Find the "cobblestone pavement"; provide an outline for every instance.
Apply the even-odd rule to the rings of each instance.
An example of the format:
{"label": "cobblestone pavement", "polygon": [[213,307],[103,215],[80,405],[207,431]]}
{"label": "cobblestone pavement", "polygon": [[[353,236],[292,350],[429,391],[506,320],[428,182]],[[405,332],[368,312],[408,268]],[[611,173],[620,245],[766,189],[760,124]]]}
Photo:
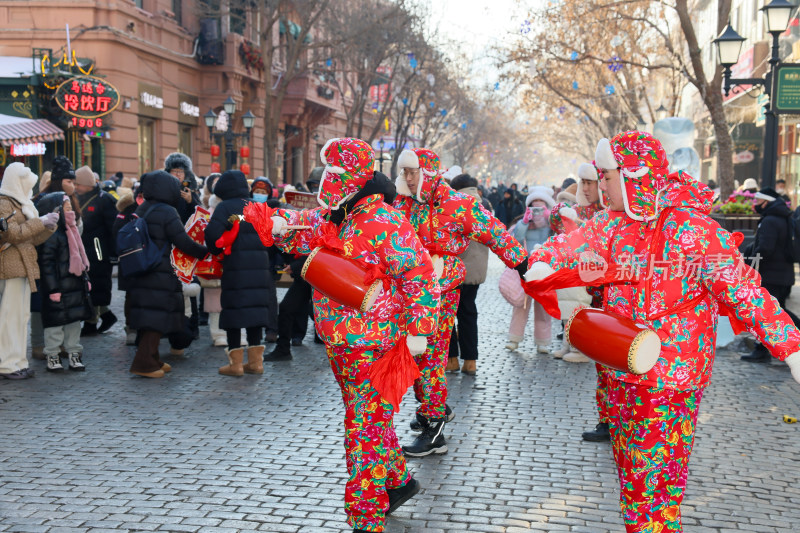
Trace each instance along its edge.
{"label": "cobblestone pavement", "polygon": [[[147,380],[127,373],[134,348],[125,346],[121,323],[108,333],[85,341],[86,373],[47,374],[41,361],[32,362],[38,377],[20,382],[0,381],[0,531],[18,532],[121,531],[228,532],[249,531],[322,533],[348,531],[343,512],[344,460],[342,442],[342,404],[322,348],[307,335],[304,347],[294,348],[295,360],[271,365],[263,376],[223,377],[216,372],[225,359],[222,349],[209,347],[207,327],[185,357],[165,357],[175,368],[165,379]],[[479,292],[481,352],[478,376],[450,375],[450,402],[458,416],[447,428],[449,454],[408,461],[424,489],[388,521],[389,533],[568,531],[624,532],[617,501],[618,487],[609,444],[583,443],[579,433],[595,425],[593,365],[567,363],[534,352],[531,325],[518,353],[503,349],[511,309],[495,290],[501,266],[493,257],[489,279]],[[788,532],[800,529],[800,424],[783,423],[784,413],[800,418],[800,390],[784,364],[752,365],[739,362],[737,353],[720,352],[713,381],[703,401],[684,509],[685,532]],[[409,442],[414,401],[408,396],[396,420],[401,441]],[[115,311],[122,317],[120,296]]]}

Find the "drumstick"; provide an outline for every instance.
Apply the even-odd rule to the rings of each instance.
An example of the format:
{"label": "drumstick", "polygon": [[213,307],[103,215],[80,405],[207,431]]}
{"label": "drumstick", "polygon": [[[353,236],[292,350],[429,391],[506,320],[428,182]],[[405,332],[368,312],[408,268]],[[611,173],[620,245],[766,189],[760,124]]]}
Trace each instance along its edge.
{"label": "drumstick", "polygon": [[284,229],[291,230],[307,230],[312,229],[312,226],[308,225],[288,225],[284,227]]}

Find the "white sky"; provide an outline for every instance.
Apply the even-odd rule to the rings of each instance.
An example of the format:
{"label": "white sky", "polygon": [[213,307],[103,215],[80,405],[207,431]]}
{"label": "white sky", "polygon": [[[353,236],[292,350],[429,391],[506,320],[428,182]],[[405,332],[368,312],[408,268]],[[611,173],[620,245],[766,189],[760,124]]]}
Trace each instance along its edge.
{"label": "white sky", "polygon": [[497,76],[491,65],[493,61],[485,56],[491,52],[491,48],[505,42],[511,34],[519,32],[529,10],[545,4],[549,0],[427,0],[431,10],[431,27],[438,27],[441,36],[453,42],[460,51],[469,53],[473,60],[473,70],[483,70],[486,84],[494,83],[495,79],[487,79]]}

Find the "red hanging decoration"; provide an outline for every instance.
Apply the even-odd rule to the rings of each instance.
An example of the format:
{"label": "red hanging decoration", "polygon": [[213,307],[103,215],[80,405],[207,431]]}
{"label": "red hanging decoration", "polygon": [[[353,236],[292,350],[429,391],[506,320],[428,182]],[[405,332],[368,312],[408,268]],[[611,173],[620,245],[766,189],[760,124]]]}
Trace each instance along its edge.
{"label": "red hanging decoration", "polygon": [[250,165],[247,163],[242,163],[241,167],[240,165],[240,169],[247,177],[250,173]]}
{"label": "red hanging decoration", "polygon": [[242,146],[240,149],[240,156],[243,158],[248,158],[250,154],[250,148],[247,146]]}
{"label": "red hanging decoration", "polygon": [[214,173],[219,173],[221,172],[221,168],[219,163],[217,162],[212,162],[211,165],[211,172]]}
{"label": "red hanging decoration", "polygon": [[210,148],[210,152],[213,158],[214,157],[218,157],[220,154],[220,146],[215,144],[212,144]]}

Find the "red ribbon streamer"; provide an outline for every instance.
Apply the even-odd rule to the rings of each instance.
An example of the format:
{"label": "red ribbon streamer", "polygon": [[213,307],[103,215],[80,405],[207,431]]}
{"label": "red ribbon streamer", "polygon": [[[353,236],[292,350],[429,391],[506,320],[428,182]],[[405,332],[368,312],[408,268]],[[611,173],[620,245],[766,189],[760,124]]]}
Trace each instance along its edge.
{"label": "red ribbon streamer", "polygon": [[401,337],[399,342],[392,348],[371,364],[369,371],[369,376],[373,386],[383,399],[392,404],[394,411],[398,412],[401,399],[408,389],[420,375],[417,365],[407,346],[405,337]]}

